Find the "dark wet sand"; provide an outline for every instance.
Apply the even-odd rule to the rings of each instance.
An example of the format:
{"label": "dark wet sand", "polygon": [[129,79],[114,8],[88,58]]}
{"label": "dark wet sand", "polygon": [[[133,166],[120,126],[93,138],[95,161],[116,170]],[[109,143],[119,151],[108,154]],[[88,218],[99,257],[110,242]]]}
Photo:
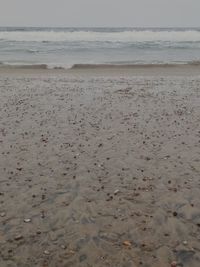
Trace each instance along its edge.
{"label": "dark wet sand", "polygon": [[177,266],[200,267],[200,72],[198,67],[187,68],[168,68],[121,70],[75,70],[71,71],[55,70],[0,70],[0,267],[77,267],[81,266],[90,267],[170,267],[172,262],[176,260]]}

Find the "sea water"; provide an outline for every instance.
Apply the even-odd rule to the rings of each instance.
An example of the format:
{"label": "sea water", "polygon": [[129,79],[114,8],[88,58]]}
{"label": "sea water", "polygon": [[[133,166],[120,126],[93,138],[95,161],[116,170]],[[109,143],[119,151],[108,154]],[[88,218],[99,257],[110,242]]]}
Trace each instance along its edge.
{"label": "sea water", "polygon": [[69,68],[76,64],[98,64],[121,65],[156,64],[200,64],[200,28],[48,28],[4,27],[0,29],[0,65],[37,65],[44,64],[50,67],[60,67]]}

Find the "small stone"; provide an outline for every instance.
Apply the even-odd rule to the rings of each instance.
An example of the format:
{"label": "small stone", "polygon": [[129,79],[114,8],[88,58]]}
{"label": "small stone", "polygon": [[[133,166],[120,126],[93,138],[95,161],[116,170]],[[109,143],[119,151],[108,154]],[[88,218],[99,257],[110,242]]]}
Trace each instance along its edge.
{"label": "small stone", "polygon": [[6,213],[4,212],[0,213],[1,218],[2,217],[5,217]]}
{"label": "small stone", "polygon": [[183,241],[183,244],[186,245],[189,243],[187,241]]}
{"label": "small stone", "polygon": [[174,261],[171,263],[171,267],[177,267],[177,263],[178,262]]}
{"label": "small stone", "polygon": [[50,252],[47,250],[45,250],[44,253],[46,255],[50,255]]}
{"label": "small stone", "polygon": [[114,191],[114,195],[117,195],[120,191],[118,189]]}
{"label": "small stone", "polygon": [[131,247],[131,242],[127,240],[123,242],[123,245],[127,247]]}
{"label": "small stone", "polygon": [[27,223],[31,222],[31,219],[30,218],[26,218],[25,217],[24,222]]}
{"label": "small stone", "polygon": [[23,239],[23,236],[19,234],[20,235],[16,235],[14,239],[17,241]]}
{"label": "small stone", "polygon": [[61,245],[62,250],[63,249],[66,249],[66,246],[65,245]]}
{"label": "small stone", "polygon": [[177,212],[173,212],[173,216],[175,217],[179,214]]}

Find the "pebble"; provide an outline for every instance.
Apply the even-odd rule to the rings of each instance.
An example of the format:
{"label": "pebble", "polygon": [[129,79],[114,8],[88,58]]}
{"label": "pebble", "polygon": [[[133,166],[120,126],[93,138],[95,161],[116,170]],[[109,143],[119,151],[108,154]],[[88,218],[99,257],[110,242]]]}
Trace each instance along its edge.
{"label": "pebble", "polygon": [[23,239],[23,236],[19,234],[20,235],[16,235],[14,239],[18,241],[19,240]]}
{"label": "pebble", "polygon": [[123,242],[123,245],[129,247],[131,246],[131,242],[127,240]]}
{"label": "pebble", "polygon": [[183,244],[186,245],[189,243],[187,241],[183,241]]}
{"label": "pebble", "polygon": [[1,218],[2,217],[5,217],[6,213],[4,212],[0,213]]}
{"label": "pebble", "polygon": [[47,250],[45,250],[44,253],[46,255],[50,255],[50,252]]}
{"label": "pebble", "polygon": [[30,218],[26,218],[25,217],[24,222],[27,223],[31,222],[31,219]]}
{"label": "pebble", "polygon": [[117,195],[120,191],[118,189],[114,191],[114,195]]}
{"label": "pebble", "polygon": [[177,263],[178,262],[174,261],[171,263],[171,267],[177,267]]}
{"label": "pebble", "polygon": [[173,212],[173,216],[176,217],[178,215],[177,212]]}

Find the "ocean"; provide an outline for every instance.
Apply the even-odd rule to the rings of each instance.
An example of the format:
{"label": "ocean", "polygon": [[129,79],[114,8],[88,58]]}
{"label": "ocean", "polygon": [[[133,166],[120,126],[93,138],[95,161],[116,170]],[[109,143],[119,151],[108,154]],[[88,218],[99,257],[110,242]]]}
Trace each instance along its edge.
{"label": "ocean", "polygon": [[52,28],[0,27],[0,65],[3,66],[13,65],[17,66],[28,65],[39,65],[43,64],[50,68],[61,67],[66,68],[70,68],[77,64],[88,64],[130,65],[153,64],[200,64],[200,28]]}

